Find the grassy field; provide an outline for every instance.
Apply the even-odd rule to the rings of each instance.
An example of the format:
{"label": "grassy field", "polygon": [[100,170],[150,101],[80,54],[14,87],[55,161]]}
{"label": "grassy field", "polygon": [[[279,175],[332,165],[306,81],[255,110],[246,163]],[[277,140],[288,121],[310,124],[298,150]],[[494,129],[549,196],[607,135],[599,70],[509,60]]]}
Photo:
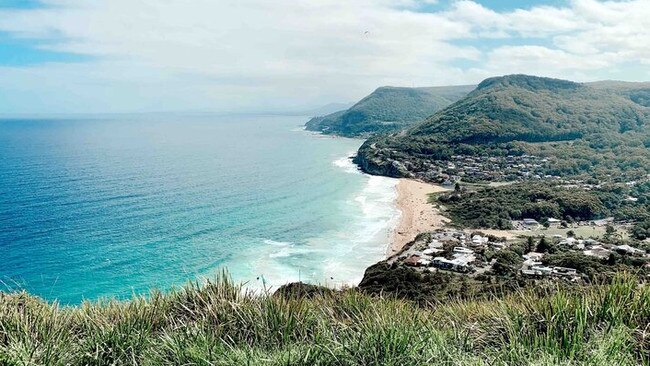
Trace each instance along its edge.
{"label": "grassy field", "polygon": [[629,365],[648,364],[650,348],[650,286],[640,285],[630,277],[621,276],[612,284],[542,295],[527,292],[488,301],[451,301],[420,308],[409,302],[368,297],[353,290],[308,299],[295,297],[263,296],[247,293],[223,277],[203,286],[191,285],[170,294],[153,293],[148,299],[137,298],[127,302],[85,303],[77,307],[62,307],[44,302],[25,293],[0,294],[0,364],[5,365],[393,365]]}
{"label": "grassy field", "polygon": [[[526,236],[545,236],[549,237],[555,235],[561,235],[565,237],[569,231],[573,231],[575,236],[581,238],[593,238],[598,239],[603,237],[606,233],[606,226],[588,226],[586,225],[573,228],[543,228],[527,231],[510,231],[515,234]],[[622,239],[628,239],[630,236],[627,228],[622,226],[617,225],[615,235]]]}

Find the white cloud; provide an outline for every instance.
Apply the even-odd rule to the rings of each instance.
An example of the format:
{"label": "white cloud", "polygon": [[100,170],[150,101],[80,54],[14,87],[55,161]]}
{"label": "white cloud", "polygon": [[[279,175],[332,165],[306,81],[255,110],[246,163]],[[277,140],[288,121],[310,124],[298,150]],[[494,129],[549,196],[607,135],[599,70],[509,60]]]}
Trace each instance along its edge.
{"label": "white cloud", "polygon": [[549,48],[541,46],[503,46],[490,51],[485,62],[480,69],[471,70],[477,74],[486,77],[514,73],[523,73],[553,77],[568,78],[577,81],[588,81],[594,79],[589,77],[589,72],[596,71],[608,67],[610,63],[602,58],[585,59],[580,56],[562,50]]}
{"label": "white cloud", "polygon": [[[179,0],[48,0],[51,6],[45,9],[0,11],[0,30],[20,37],[48,41],[40,47],[92,56],[96,61],[79,64],[48,64],[19,68],[0,68],[0,93],[8,96],[0,105],[0,111],[21,110],[103,111],[181,109],[204,109],[225,110],[278,108],[357,99],[380,85],[436,85],[474,82],[497,73],[524,72],[585,79],[625,63],[650,64],[650,51],[645,45],[650,37],[650,1],[602,2],[591,0],[576,0],[562,8],[545,6],[507,12],[496,12],[471,1],[457,1],[450,9],[434,13],[421,13],[416,11],[423,2],[412,0],[363,0],[343,2],[334,0],[288,1],[243,0],[235,1],[196,0],[190,2]],[[482,40],[501,42],[488,49],[481,47]],[[467,61],[478,65],[461,67]]]}

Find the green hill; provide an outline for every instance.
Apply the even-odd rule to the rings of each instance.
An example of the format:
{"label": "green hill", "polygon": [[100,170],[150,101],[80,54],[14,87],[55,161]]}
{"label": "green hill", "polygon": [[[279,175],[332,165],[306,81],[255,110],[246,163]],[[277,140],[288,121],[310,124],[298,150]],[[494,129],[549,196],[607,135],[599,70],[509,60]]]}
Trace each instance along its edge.
{"label": "green hill", "polygon": [[398,130],[420,121],[443,108],[462,98],[474,88],[473,86],[451,86],[447,87],[412,88],[400,87],[381,87],[345,111],[336,112],[325,116],[315,117],[306,123],[307,130],[352,137],[375,133],[390,132]]}
{"label": "green hill", "polygon": [[607,82],[584,84],[561,80],[523,75],[512,75],[487,79],[466,97],[433,115],[402,134],[369,139],[360,150],[357,161],[367,172],[395,176],[416,176],[422,178],[436,175],[432,172],[442,165],[435,162],[452,160],[455,155],[474,156],[521,156],[527,154],[545,158],[537,174],[570,177],[578,176],[600,178],[609,175],[623,174],[620,179],[637,179],[650,173],[650,106],[650,86],[646,83],[627,83]]}
{"label": "green hill", "polygon": [[586,84],[592,87],[609,91],[620,94],[627,97],[638,104],[646,107],[650,107],[650,82],[638,82],[606,81],[601,81]]}

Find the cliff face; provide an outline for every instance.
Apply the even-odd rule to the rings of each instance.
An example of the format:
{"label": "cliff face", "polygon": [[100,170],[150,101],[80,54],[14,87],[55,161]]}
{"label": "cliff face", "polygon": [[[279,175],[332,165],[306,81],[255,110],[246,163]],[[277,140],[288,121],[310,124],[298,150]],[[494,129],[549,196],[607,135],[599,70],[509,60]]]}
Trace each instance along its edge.
{"label": "cliff face", "polygon": [[363,152],[359,151],[358,155],[352,161],[359,166],[361,170],[368,174],[398,178],[407,178],[412,177],[411,173],[406,168],[403,164],[397,161],[385,161],[373,156],[367,155]]}

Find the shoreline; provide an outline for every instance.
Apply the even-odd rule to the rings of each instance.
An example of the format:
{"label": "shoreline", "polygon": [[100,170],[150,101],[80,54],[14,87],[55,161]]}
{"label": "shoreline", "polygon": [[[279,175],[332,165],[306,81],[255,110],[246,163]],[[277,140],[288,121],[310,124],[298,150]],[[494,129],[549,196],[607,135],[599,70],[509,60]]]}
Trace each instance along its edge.
{"label": "shoreline", "polygon": [[442,215],[439,210],[432,205],[428,203],[429,194],[449,191],[449,189],[440,186],[405,178],[399,178],[396,186],[397,196],[395,203],[398,209],[401,213],[397,224],[391,232],[389,239],[389,244],[386,250],[386,257],[390,257],[401,251],[405,245],[415,239],[417,235],[423,232],[431,231],[442,227],[451,220]]}

